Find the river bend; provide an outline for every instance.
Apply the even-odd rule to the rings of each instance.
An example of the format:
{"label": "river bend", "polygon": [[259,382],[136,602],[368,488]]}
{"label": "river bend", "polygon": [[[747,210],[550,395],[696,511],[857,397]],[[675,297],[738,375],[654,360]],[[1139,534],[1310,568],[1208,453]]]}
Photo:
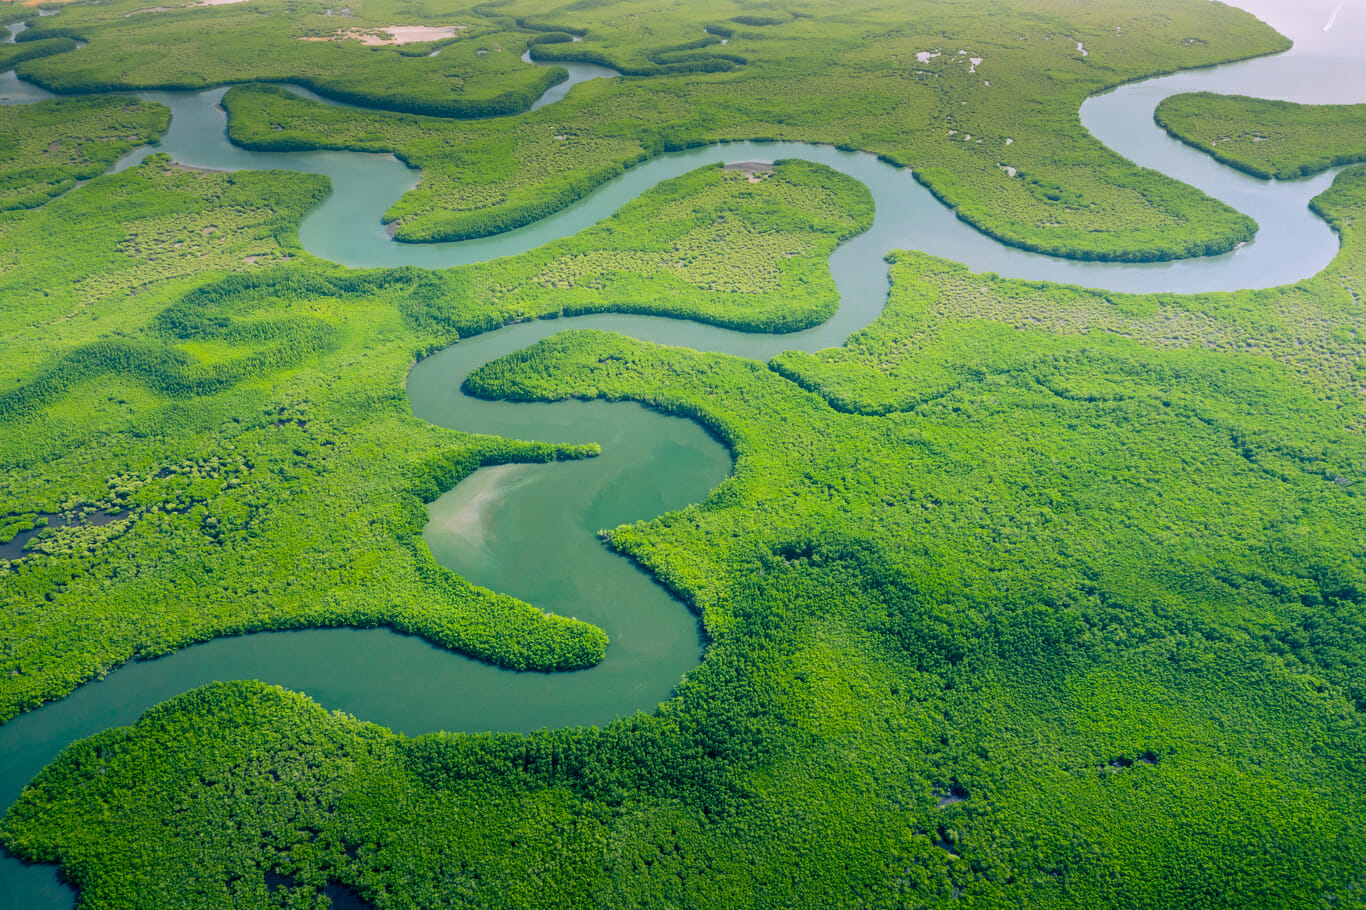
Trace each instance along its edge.
{"label": "river bend", "polygon": [[[1084,126],[1121,155],[1185,181],[1258,220],[1257,240],[1223,256],[1169,263],[1119,264],[1060,260],[1007,247],[962,224],[904,171],[868,155],[796,143],[737,143],[667,154],[640,164],[565,210],[530,226],[495,237],[449,244],[401,245],[390,240],[379,220],[383,212],[416,182],[416,174],[392,156],[337,152],[257,153],[227,143],[220,88],[200,93],[140,93],[173,109],[172,125],[157,147],[187,165],[231,170],[278,168],[327,174],[335,191],[300,227],[302,245],[319,256],[352,266],[451,267],[523,252],[586,228],[661,181],[712,162],[805,157],[861,180],[873,193],[878,211],[873,228],[839,247],[829,260],[842,302],[829,323],[789,336],[762,336],[652,317],[605,314],[515,325],[461,342],[419,364],[409,376],[409,397],[416,416],[462,430],[560,442],[601,442],[603,456],[587,461],[479,470],[432,506],[426,537],[440,562],[474,582],[603,626],[613,641],[602,665],[572,674],[511,673],[456,656],[418,640],[379,630],[333,630],[258,634],[197,645],[156,661],[132,663],[0,728],[0,805],[8,806],[27,782],[68,743],[114,725],[131,724],[146,707],[213,680],[257,678],[308,693],[322,703],[410,734],[434,730],[513,730],[607,721],[635,710],[652,710],[701,655],[695,618],[644,574],[600,546],[594,532],[702,500],[730,471],[729,455],[694,424],[627,404],[577,402],[522,404],[477,401],[458,392],[468,370],[571,326],[618,331],[643,339],[767,360],[782,350],[836,347],[880,312],[889,289],[884,255],[891,249],[919,249],[1005,276],[1073,283],[1115,290],[1190,292],[1279,285],[1313,275],[1336,255],[1337,238],[1306,206],[1334,174],[1291,182],[1262,182],[1168,138],[1151,120],[1152,108],[1170,93],[1205,90],[1330,103],[1366,102],[1366,16],[1330,18],[1332,2],[1312,0],[1289,11],[1268,0],[1241,2],[1298,43],[1286,54],[1141,82],[1093,97],[1080,110]],[[72,905],[51,867],[25,867],[9,857],[0,860],[0,908]],[[9,75],[0,76],[0,103],[26,103],[52,96]],[[530,111],[560,99],[579,81],[613,75],[602,68],[570,65],[571,80],[551,89]],[[558,557],[528,569],[518,552],[550,552],[542,542],[559,541]],[[142,160],[146,148],[118,163],[121,169]]]}

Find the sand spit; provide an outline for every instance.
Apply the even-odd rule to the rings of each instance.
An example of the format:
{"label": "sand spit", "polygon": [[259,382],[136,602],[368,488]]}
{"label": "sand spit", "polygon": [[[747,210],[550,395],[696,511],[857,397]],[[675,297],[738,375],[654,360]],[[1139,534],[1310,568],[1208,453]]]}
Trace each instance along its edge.
{"label": "sand spit", "polygon": [[[303,37],[298,40],[312,41],[357,40],[368,46],[387,46],[429,42],[456,37],[469,27],[462,25],[454,25],[443,27],[421,26],[390,26],[382,28],[364,29],[359,28],[341,29],[332,37]],[[217,2],[242,2],[242,0],[217,0]]]}
{"label": "sand spit", "polygon": [[774,166],[772,162],[745,161],[725,164],[722,170],[729,171],[737,171],[745,173],[749,183],[758,183],[772,172]]}
{"label": "sand spit", "polygon": [[136,10],[125,14],[125,18],[144,13],[158,13],[190,9],[219,6],[247,2],[247,0],[198,0],[200,1],[183,7],[172,7],[158,6]]}

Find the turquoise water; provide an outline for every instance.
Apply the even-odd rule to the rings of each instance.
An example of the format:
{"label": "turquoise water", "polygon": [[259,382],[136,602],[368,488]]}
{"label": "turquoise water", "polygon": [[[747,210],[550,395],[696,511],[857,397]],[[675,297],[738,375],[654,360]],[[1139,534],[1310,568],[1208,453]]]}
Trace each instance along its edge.
{"label": "turquoise water", "polygon": [[[1150,265],[1069,262],[1008,248],[966,227],[903,171],[867,155],[811,145],[739,143],[666,155],[641,164],[556,216],[498,237],[452,244],[409,245],[390,242],[378,218],[419,176],[391,156],[344,153],[254,153],[230,146],[218,101],[224,91],[143,94],[173,108],[172,126],[158,147],[188,165],[227,169],[283,168],[328,174],[336,191],[301,227],[300,241],[316,255],[357,266],[412,264],[438,268],[516,254],[586,228],[660,181],[711,162],[802,157],[829,165],[864,182],[874,193],[878,215],[871,230],[840,247],[830,259],[842,302],[836,317],[820,327],[786,336],[762,336],[649,317],[604,315],[517,325],[462,342],[415,366],[407,386],[415,415],[441,425],[514,437],[603,444],[603,457],[578,463],[506,467],[479,471],[431,506],[426,539],[441,563],[471,580],[547,609],[597,623],[612,637],[606,661],[593,669],[567,674],[517,674],[488,667],[391,632],[342,630],[260,634],[199,645],[155,661],[130,664],[0,728],[0,804],[5,805],[67,743],[114,725],[131,723],[146,707],[214,679],[258,678],[306,692],[322,703],[410,734],[434,730],[529,730],[548,725],[600,724],[633,710],[652,710],[702,654],[695,618],[648,577],[598,544],[595,531],[699,502],[729,474],[729,454],[695,425],[626,404],[572,402],[550,405],[474,401],[458,391],[467,370],[568,327],[615,330],[645,339],[763,359],[786,349],[814,350],[836,345],[879,313],[888,289],[884,254],[891,249],[917,248],[1007,276],[1070,282],[1118,290],[1187,292],[1277,285],[1315,274],[1337,253],[1337,239],[1305,204],[1331,182],[1332,174],[1295,182],[1263,182],[1234,171],[1166,137],[1150,120],[1156,102],[1172,92],[1206,90],[1339,102],[1366,100],[1362,47],[1350,15],[1323,31],[1332,5],[1308,3],[1274,24],[1300,42],[1286,55],[1137,83],[1090,99],[1081,110],[1082,122],[1097,138],[1133,160],[1186,181],[1258,219],[1258,239],[1228,256]],[[70,906],[71,896],[49,867],[25,867],[8,857],[0,862],[0,907]],[[18,104],[51,96],[8,75],[0,78],[0,101]],[[580,67],[571,82],[551,90],[526,117],[587,79],[611,74]],[[126,168],[146,155],[146,148],[120,162]]]}

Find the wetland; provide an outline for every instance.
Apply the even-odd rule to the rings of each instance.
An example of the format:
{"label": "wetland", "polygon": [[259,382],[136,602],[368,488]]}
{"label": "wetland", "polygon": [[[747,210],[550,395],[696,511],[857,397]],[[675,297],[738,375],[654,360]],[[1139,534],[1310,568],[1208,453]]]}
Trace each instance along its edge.
{"label": "wetland", "polygon": [[[349,267],[451,269],[522,256],[584,234],[660,185],[717,163],[806,161],[856,180],[871,196],[871,216],[824,230],[837,309],[819,324],[799,323],[775,336],[737,316],[735,328],[631,313],[528,312],[505,328],[461,334],[459,342],[422,358],[406,377],[406,402],[417,419],[450,430],[563,445],[599,445],[600,454],[543,464],[487,463],[429,503],[423,539],[438,563],[470,583],[607,631],[606,657],[595,666],[568,673],[516,672],[472,661],[388,630],[333,629],[258,633],[193,645],[168,656],[131,662],[50,705],[25,712],[3,726],[5,802],[71,741],[132,720],[166,698],[215,680],[258,679],[308,694],[322,705],[412,736],[431,731],[527,731],[595,724],[654,710],[701,659],[709,638],[699,638],[696,587],[671,579],[667,590],[641,568],[660,564],[648,551],[605,547],[598,533],[733,495],[735,464],[748,456],[742,436],[723,422],[684,420],[679,403],[634,393],[618,395],[643,401],[490,401],[465,394],[471,372],[532,350],[551,352],[579,371],[573,346],[556,336],[567,329],[603,332],[763,363],[791,351],[817,355],[878,322],[889,297],[888,253],[909,249],[961,263],[995,281],[1052,282],[1123,293],[1186,294],[1272,288],[1309,278],[1324,270],[1339,252],[1339,235],[1307,205],[1337,179],[1337,169],[1295,182],[1256,180],[1170,138],[1152,123],[1152,110],[1166,95],[1205,90],[1259,94],[1268,83],[1299,100],[1311,100],[1317,57],[1294,53],[1149,80],[1093,97],[1081,107],[1082,123],[1116,152],[1188,183],[1258,221],[1257,239],[1221,255],[1153,264],[1058,259],[1001,243],[961,219],[908,172],[870,154],[799,142],[730,142],[662,153],[625,170],[547,218],[490,237],[445,243],[401,243],[391,240],[381,218],[416,182],[416,173],[392,155],[336,151],[252,152],[227,142],[221,88],[199,93],[141,92],[138,98],[170,108],[170,127],[155,146],[122,159],[114,170],[133,168],[154,150],[185,166],[226,171],[275,169],[328,176],[333,191],[297,228],[300,252]],[[0,872],[17,907],[64,900],[49,871],[8,861]],[[568,97],[566,88],[607,74],[573,67],[563,93],[551,87],[529,110]],[[784,564],[804,565],[821,547],[804,543],[782,550]],[[653,348],[626,347],[621,355],[648,365]],[[516,385],[523,400],[566,396]],[[7,96],[39,101],[21,81]],[[604,379],[590,397],[618,397]],[[799,383],[820,393],[823,379]]]}

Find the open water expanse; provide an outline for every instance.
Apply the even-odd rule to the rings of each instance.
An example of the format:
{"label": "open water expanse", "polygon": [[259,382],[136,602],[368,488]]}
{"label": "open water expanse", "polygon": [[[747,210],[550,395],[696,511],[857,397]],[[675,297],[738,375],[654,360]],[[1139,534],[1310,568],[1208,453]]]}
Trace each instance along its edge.
{"label": "open water expanse", "polygon": [[[862,180],[874,194],[878,214],[871,230],[839,247],[829,261],[842,298],[839,312],[821,327],[784,336],[755,335],[653,317],[601,315],[520,324],[460,342],[414,367],[407,388],[415,415],[443,426],[522,439],[602,443],[603,456],[581,462],[484,468],[431,505],[426,538],[439,562],[474,582],[605,628],[611,639],[606,660],[594,669],[565,674],[512,673],[383,630],[334,630],[255,634],[198,645],[154,661],[131,663],[55,702],[0,726],[0,812],[66,744],[112,726],[130,724],[146,707],[214,680],[259,679],[307,693],[322,704],[409,734],[438,730],[511,730],[603,723],[635,710],[651,711],[702,656],[696,617],[632,564],[602,547],[595,532],[701,501],[731,471],[730,455],[695,424],[624,403],[515,404],[477,401],[459,392],[468,370],[569,327],[611,330],[654,341],[766,360],[782,350],[832,347],[875,318],[887,299],[887,251],[916,248],[1006,276],[1074,283],[1115,290],[1188,292],[1274,286],[1314,275],[1336,255],[1338,239],[1306,204],[1331,183],[1334,173],[1295,182],[1266,182],[1249,177],[1171,139],[1151,122],[1154,105],[1169,94],[1202,90],[1323,103],[1366,102],[1366,0],[1312,0],[1302,3],[1242,0],[1241,4],[1296,40],[1296,47],[1283,55],[1139,82],[1089,99],[1080,110],[1085,128],[1120,154],[1198,187],[1258,220],[1257,240],[1225,256],[1158,264],[1083,263],[1008,248],[962,224],[904,171],[868,155],[797,143],[737,143],[668,154],[640,164],[569,208],[530,226],[492,238],[448,244],[412,245],[390,241],[379,217],[419,176],[392,156],[349,153],[255,153],[232,147],[226,140],[221,88],[199,93],[142,93],[172,108],[172,125],[157,147],[187,165],[220,169],[287,169],[327,174],[335,191],[301,226],[300,240],[313,254],[349,265],[449,267],[520,253],[588,227],[661,181],[713,162],[806,158]],[[50,867],[27,867],[7,856],[0,860],[0,908],[71,907],[72,896]],[[52,96],[7,74],[0,78],[0,103],[27,103]],[[570,65],[571,80],[546,92],[533,109],[560,99],[578,82],[613,75],[599,67]],[[152,149],[128,155],[116,168],[134,165]]]}

